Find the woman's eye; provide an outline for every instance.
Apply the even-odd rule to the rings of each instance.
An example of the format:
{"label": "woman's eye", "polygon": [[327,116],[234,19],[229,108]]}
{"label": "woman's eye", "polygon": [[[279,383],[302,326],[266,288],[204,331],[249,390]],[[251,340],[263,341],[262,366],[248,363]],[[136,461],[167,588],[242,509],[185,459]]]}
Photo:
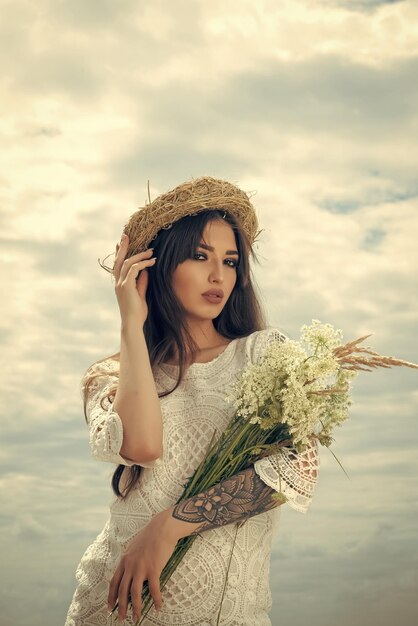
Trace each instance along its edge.
{"label": "woman's eye", "polygon": [[[233,259],[226,259],[226,261],[230,261],[233,263],[229,266],[232,267],[237,267],[238,263]],[[203,253],[195,253],[193,258],[195,258],[198,256],[203,256],[206,260],[206,255]]]}

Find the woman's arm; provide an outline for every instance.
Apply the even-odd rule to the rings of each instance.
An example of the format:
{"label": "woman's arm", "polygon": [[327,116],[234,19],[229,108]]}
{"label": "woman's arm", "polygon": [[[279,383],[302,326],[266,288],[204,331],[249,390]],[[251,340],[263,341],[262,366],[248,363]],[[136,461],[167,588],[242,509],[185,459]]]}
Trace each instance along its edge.
{"label": "woman's arm", "polygon": [[276,491],[265,484],[257,475],[252,465],[231,477],[220,482],[201,493],[191,497],[155,515],[148,524],[134,537],[123,556],[110,582],[108,597],[108,608],[111,612],[118,598],[119,618],[125,618],[128,604],[127,589],[121,590],[121,581],[134,579],[135,593],[131,595],[134,608],[137,614],[141,612],[140,592],[144,580],[148,579],[151,594],[156,605],[160,607],[162,602],[159,577],[168,560],[173,555],[178,539],[227,524],[238,522],[278,506],[279,503],[271,498]]}
{"label": "woman's arm", "polygon": [[252,465],[199,494],[183,501],[155,515],[148,524],[134,536],[117,567],[110,582],[107,603],[110,612],[118,599],[119,620],[126,618],[128,603],[128,587],[122,582],[133,580],[134,584],[130,590],[133,608],[136,615],[140,615],[142,609],[141,592],[144,580],[148,580],[150,592],[157,607],[161,607],[162,600],[160,586],[160,574],[174,552],[178,539],[196,534],[200,531],[243,520],[277,506],[278,502],[270,498],[276,491],[265,484],[257,475]]}
{"label": "woman's arm", "polygon": [[127,458],[135,460],[138,464],[151,461],[162,456],[163,434],[163,423],[160,402],[151,367],[149,355],[143,329],[137,322],[122,324],[121,331],[120,366],[118,387],[113,404],[113,410],[117,412],[123,424],[123,441],[120,453]]}
{"label": "woman's arm", "polygon": [[192,535],[224,525],[239,522],[274,508],[283,503],[271,498],[277,491],[265,484],[255,471],[253,464],[251,466],[199,493],[163,511],[160,515],[166,518],[166,528],[169,535],[177,541],[181,538]]}
{"label": "woman's arm", "polygon": [[[285,472],[290,462],[293,472],[291,476],[292,481],[288,484],[284,476],[273,487],[264,482],[252,465],[227,478],[199,493],[165,510],[160,514],[165,522],[165,527],[169,535],[176,540],[227,524],[240,522],[281,505],[283,501],[272,499],[273,495],[281,491],[297,511],[301,510],[298,501],[298,489],[302,491],[307,480],[311,486],[310,494],[304,496],[308,502],[312,499],[313,487],[317,480],[319,464],[318,446],[316,439],[311,439],[304,452],[298,454],[294,448],[281,448],[278,453],[264,458],[274,463],[278,470],[282,468],[284,475],[289,475]],[[299,486],[295,484],[295,475],[299,480]],[[307,512],[307,504],[302,512]]]}

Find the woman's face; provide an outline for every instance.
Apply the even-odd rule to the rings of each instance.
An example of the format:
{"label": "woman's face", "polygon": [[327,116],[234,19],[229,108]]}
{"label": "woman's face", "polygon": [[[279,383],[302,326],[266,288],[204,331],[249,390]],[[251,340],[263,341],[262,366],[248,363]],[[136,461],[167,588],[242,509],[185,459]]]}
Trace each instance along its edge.
{"label": "woman's face", "polygon": [[[172,285],[175,294],[186,310],[189,317],[204,320],[216,318],[220,313],[225,305],[235,285],[237,277],[236,266],[239,260],[233,228],[227,223],[221,220],[212,220],[206,226],[203,233],[203,237],[192,258],[187,259],[177,266],[172,277]],[[212,303],[201,295],[210,289],[222,289],[223,297],[218,301]],[[208,250],[205,246],[213,247],[213,250]]]}

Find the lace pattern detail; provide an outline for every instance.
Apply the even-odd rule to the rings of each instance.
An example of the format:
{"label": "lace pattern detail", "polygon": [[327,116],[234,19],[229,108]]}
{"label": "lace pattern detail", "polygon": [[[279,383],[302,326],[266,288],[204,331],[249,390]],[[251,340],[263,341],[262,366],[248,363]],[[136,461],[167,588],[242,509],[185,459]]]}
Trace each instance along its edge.
{"label": "lace pattern detail", "polygon": [[263,458],[254,463],[254,468],[256,472],[265,483],[277,491],[282,493],[288,498],[287,504],[295,510],[306,514],[311,504],[316,483],[320,464],[317,439],[311,441],[304,452],[300,453],[293,447],[285,447],[280,449],[278,453]]}

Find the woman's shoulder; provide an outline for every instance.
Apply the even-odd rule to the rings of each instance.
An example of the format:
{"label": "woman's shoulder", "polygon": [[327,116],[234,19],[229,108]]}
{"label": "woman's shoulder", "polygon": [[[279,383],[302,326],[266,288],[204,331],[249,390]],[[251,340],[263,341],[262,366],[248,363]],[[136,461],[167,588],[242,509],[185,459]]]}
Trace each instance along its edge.
{"label": "woman's shoulder", "polygon": [[265,328],[255,331],[249,335],[246,340],[246,351],[248,359],[252,363],[256,363],[264,353],[267,348],[274,343],[282,342],[288,339],[288,336],[276,326],[269,326]]}
{"label": "woman's shoulder", "polygon": [[112,356],[97,361],[90,365],[85,372],[83,376],[83,380],[84,380],[91,376],[100,375],[109,376],[115,374],[119,371],[119,360],[117,360]]}

